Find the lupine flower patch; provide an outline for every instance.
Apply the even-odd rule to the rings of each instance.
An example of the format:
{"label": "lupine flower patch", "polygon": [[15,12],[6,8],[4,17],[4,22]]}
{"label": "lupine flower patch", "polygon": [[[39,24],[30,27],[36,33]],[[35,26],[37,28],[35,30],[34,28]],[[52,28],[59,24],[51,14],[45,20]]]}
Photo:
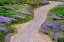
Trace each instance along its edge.
{"label": "lupine flower patch", "polygon": [[26,15],[30,15],[31,16],[30,12],[26,12],[22,10],[16,10],[16,12],[22,13]]}
{"label": "lupine flower patch", "polygon": [[42,24],[42,28],[49,29],[49,27],[53,26],[54,24],[50,22],[46,22],[45,24]]}
{"label": "lupine flower patch", "polygon": [[14,10],[14,8],[10,8],[6,6],[1,7],[8,10]]}
{"label": "lupine flower patch", "polygon": [[63,32],[64,30],[64,25],[63,25],[60,27]]}
{"label": "lupine flower patch", "polygon": [[59,8],[61,6],[59,5],[55,7],[53,8]]}
{"label": "lupine flower patch", "polygon": [[62,20],[62,18],[60,18],[60,17],[53,14],[52,13],[52,17],[53,19]]}
{"label": "lupine flower patch", "polygon": [[45,33],[47,31],[45,29],[41,28],[40,28],[39,32]]}
{"label": "lupine flower patch", "polygon": [[17,21],[15,19],[2,16],[0,16],[0,22],[9,23],[13,22],[11,21]]}
{"label": "lupine flower patch", "polygon": [[51,37],[54,39],[56,39],[60,37],[64,37],[64,35],[57,33],[56,33]]}
{"label": "lupine flower patch", "polygon": [[9,38],[13,35],[12,34],[8,34],[5,36],[5,40],[10,40],[12,38]]}
{"label": "lupine flower patch", "polygon": [[[41,28],[48,29],[57,30],[62,31],[62,28],[50,22],[45,22],[47,23],[40,25],[43,27]],[[63,26],[62,25],[62,27],[63,27]]]}
{"label": "lupine flower patch", "polygon": [[52,24],[52,30],[57,30],[61,31],[61,28],[58,26],[54,24],[53,26]]}
{"label": "lupine flower patch", "polygon": [[43,4],[47,4],[50,3],[46,0],[43,0],[42,2]]}
{"label": "lupine flower patch", "polygon": [[23,19],[24,21],[24,17],[20,16],[16,16],[16,18]]}
{"label": "lupine flower patch", "polygon": [[27,9],[30,9],[32,7],[28,6],[23,6]]}
{"label": "lupine flower patch", "polygon": [[4,31],[6,32],[9,31],[5,28],[4,27],[0,27],[0,31]]}
{"label": "lupine flower patch", "polygon": [[[40,26],[42,26],[42,28],[40,28],[40,30],[39,30],[42,33],[46,34],[46,35],[52,35],[52,38],[54,40],[58,39],[60,37],[64,38],[64,35],[60,33],[59,33],[59,31],[62,32],[64,31],[64,25],[63,25],[60,27],[48,21],[48,22],[46,22]],[[51,33],[47,32],[48,30],[52,30],[53,32],[50,31]],[[46,33],[47,33],[47,34]],[[49,34],[48,33],[49,33]]]}

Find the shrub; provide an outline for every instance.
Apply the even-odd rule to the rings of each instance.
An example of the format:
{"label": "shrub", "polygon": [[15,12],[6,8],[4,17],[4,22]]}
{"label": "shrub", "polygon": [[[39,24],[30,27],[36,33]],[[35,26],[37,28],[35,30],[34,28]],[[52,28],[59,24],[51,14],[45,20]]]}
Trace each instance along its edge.
{"label": "shrub", "polygon": [[57,42],[64,42],[64,38],[61,38],[61,37],[57,39]]}
{"label": "shrub", "polygon": [[0,2],[0,6],[9,4],[14,0],[1,0]]}

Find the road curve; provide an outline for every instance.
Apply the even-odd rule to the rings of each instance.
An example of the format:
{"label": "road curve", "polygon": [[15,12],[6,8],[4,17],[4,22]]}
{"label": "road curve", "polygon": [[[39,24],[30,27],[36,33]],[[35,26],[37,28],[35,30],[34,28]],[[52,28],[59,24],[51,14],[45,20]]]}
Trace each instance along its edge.
{"label": "road curve", "polygon": [[[43,6],[39,8],[38,7],[35,11],[34,9],[34,14],[36,14],[33,20],[31,22],[30,20],[30,24],[29,22],[26,26],[23,27],[26,28],[22,31],[21,31],[16,35],[15,36],[13,41],[12,42],[52,42],[52,41],[49,37],[49,40],[45,40],[48,39],[45,37],[47,36],[43,37],[42,41],[39,39],[38,35],[35,31],[39,26],[40,28],[40,26],[46,19],[48,11],[54,7],[61,4],[63,2],[59,2],[49,1],[51,3],[49,5]],[[44,35],[44,34],[43,33],[43,35]]]}

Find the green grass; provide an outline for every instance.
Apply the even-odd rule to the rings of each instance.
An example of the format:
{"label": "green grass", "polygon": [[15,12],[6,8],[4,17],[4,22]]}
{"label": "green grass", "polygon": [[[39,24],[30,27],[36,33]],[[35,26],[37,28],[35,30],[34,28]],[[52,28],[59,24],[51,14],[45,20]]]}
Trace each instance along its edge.
{"label": "green grass", "polygon": [[61,4],[61,6],[64,6],[64,4]]}
{"label": "green grass", "polygon": [[50,10],[52,12],[58,15],[62,15],[60,14],[64,15],[64,8],[54,8]]}
{"label": "green grass", "polygon": [[14,4],[14,5],[8,7],[16,8],[15,9],[19,10],[30,11],[25,8],[24,7],[23,5]]}
{"label": "green grass", "polygon": [[[49,37],[52,38],[52,36],[54,33],[54,31],[50,29],[46,31],[47,35],[51,36]],[[51,32],[50,33],[50,31],[51,31]]]}
{"label": "green grass", "polygon": [[5,42],[9,42],[7,39]]}

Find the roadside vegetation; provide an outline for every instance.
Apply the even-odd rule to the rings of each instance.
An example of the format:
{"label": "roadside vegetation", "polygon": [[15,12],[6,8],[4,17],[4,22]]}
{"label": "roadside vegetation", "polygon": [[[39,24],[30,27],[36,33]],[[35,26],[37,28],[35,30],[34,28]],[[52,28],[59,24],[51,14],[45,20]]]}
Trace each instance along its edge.
{"label": "roadside vegetation", "polygon": [[45,0],[43,4],[42,0],[39,1],[35,0],[29,1],[31,0],[1,0],[0,3],[0,42],[9,42],[10,41],[10,37],[15,34],[17,34],[19,32],[12,26],[16,24],[25,23],[33,19],[34,17],[34,13],[33,12],[35,8],[39,8],[41,6],[48,4],[47,0],[46,2]]}
{"label": "roadside vegetation", "polygon": [[46,35],[50,36],[50,37],[53,41],[54,42],[64,42],[64,4],[60,5],[59,5],[50,10],[46,21],[45,23],[41,25],[41,27],[39,31],[42,33],[46,34]]}

